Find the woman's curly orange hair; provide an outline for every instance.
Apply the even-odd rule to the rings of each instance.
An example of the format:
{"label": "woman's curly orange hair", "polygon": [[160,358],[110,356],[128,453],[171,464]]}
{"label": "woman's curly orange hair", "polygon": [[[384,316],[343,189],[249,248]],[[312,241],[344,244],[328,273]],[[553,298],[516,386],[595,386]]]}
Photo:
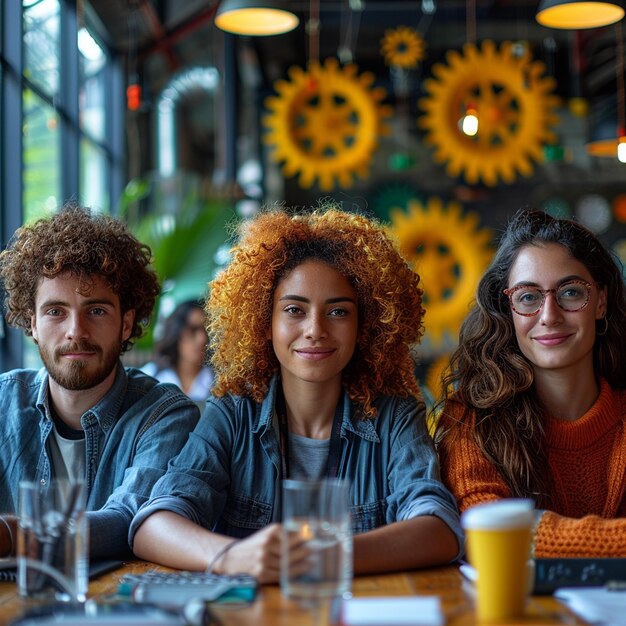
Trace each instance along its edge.
{"label": "woman's curly orange hair", "polygon": [[32,336],[31,317],[34,313],[36,293],[42,278],[53,278],[64,273],[69,273],[83,280],[87,288],[92,277],[100,275],[119,298],[122,312],[135,309],[135,318],[129,339],[122,343],[122,351],[127,350],[135,339],[142,335],[149,320],[160,289],[158,278],[150,266],[151,252],[149,248],[137,240],[122,222],[109,216],[90,211],[73,203],[68,203],[55,215],[21,227],[15,232],[7,248],[0,255],[0,275],[6,295],[5,304],[7,322],[22,329]]}
{"label": "woman's curly orange hair", "polygon": [[238,242],[231,251],[231,263],[210,283],[210,296],[206,304],[209,334],[213,351],[212,364],[216,372],[215,395],[230,393],[247,396],[260,403],[266,394],[270,378],[280,367],[267,336],[271,323],[274,291],[279,282],[300,263],[308,259],[318,259],[334,267],[351,283],[357,292],[359,311],[359,332],[354,356],[343,372],[343,382],[351,399],[362,408],[364,417],[373,417],[376,413],[373,403],[378,395],[419,395],[419,390],[414,375],[415,366],[410,347],[419,342],[422,334],[422,292],[419,286],[419,276],[407,265],[381,224],[363,216],[326,208],[291,216],[283,209],[264,212],[240,225]]}

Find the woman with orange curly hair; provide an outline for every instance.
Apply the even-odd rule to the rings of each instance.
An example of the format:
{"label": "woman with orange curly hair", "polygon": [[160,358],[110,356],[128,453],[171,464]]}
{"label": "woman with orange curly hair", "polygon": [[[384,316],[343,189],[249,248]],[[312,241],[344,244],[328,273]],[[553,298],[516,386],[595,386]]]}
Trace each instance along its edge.
{"label": "woman with orange curly hair", "polygon": [[429,566],[452,561],[459,553],[462,542],[455,502],[440,481],[437,459],[425,425],[425,410],[415,378],[411,347],[421,339],[423,313],[419,278],[404,261],[382,226],[362,216],[329,209],[293,215],[281,210],[264,213],[242,224],[239,243],[234,247],[230,264],[212,283],[206,308],[216,381],[201,422],[133,522],[134,551],[139,557],[184,569],[203,570],[210,565],[220,573],[248,572],[264,583],[279,580],[281,480],[290,477],[318,478],[328,476],[349,479],[354,537],[354,569],[357,574]]}

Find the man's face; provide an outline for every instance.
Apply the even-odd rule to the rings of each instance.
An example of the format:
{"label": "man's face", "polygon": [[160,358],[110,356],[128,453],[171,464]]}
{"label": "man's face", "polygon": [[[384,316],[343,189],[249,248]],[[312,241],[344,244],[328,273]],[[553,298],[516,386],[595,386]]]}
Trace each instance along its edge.
{"label": "man's face", "polygon": [[101,277],[95,276],[90,278],[88,284],[67,273],[51,279],[42,279],[35,297],[35,314],[31,317],[32,334],[38,346],[42,360],[52,380],[65,389],[72,391],[90,389],[106,381],[112,383],[115,368],[121,352],[122,343],[130,336],[134,319],[134,310],[129,311],[122,315],[118,296],[107,285]]}

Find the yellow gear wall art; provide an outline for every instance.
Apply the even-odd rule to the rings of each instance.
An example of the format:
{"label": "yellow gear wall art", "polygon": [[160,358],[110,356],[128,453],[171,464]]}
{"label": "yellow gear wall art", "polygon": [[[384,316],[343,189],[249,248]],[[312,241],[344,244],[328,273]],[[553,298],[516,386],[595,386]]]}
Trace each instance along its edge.
{"label": "yellow gear wall art", "polygon": [[420,276],[424,291],[425,325],[425,339],[434,346],[440,346],[447,338],[449,343],[456,344],[459,327],[468,312],[479,281],[492,257],[492,234],[490,229],[478,227],[479,216],[474,213],[463,214],[461,207],[457,202],[451,202],[445,207],[440,197],[429,198],[426,207],[416,200],[409,203],[407,212],[398,209],[391,211],[391,230],[399,243],[400,251]]}
{"label": "yellow gear wall art", "polygon": [[420,61],[426,57],[425,51],[426,45],[424,40],[418,32],[411,28],[404,26],[400,26],[395,29],[386,29],[385,35],[381,41],[381,52],[387,65],[400,67],[406,69],[411,69],[416,67]]}
{"label": "yellow gear wall art", "polygon": [[449,374],[450,357],[450,353],[445,353],[433,361],[428,368],[424,381],[424,383],[435,399],[438,400],[442,397],[443,393],[442,376]]}
{"label": "yellow gear wall art", "polygon": [[[496,185],[500,179],[508,184],[514,182],[517,172],[529,177],[533,170],[533,161],[539,161],[542,155],[542,145],[556,140],[551,127],[559,121],[553,111],[559,100],[552,92],[556,82],[545,74],[545,66],[542,62],[532,61],[528,50],[510,42],[501,43],[499,52],[493,41],[486,40],[480,49],[474,44],[465,44],[462,54],[451,49],[446,56],[447,64],[439,63],[432,67],[434,77],[423,82],[428,95],[418,103],[423,112],[417,124],[427,131],[426,141],[435,147],[434,159],[438,162],[447,164],[447,174],[452,177],[463,176],[468,184],[476,184],[481,181],[490,186]],[[475,109],[478,120],[478,133],[472,137],[463,133],[458,124],[469,107]]]}
{"label": "yellow gear wall art", "polygon": [[288,177],[299,175],[298,181],[301,187],[309,188],[317,179],[322,190],[331,190],[335,184],[345,188],[352,187],[354,176],[367,177],[371,160],[381,134],[389,133],[384,120],[391,115],[391,107],[381,104],[387,94],[382,87],[373,87],[374,75],[368,72],[359,75],[357,66],[352,64],[341,68],[336,59],[330,58],[322,65],[315,61],[308,63],[308,71],[296,66],[289,68],[289,80],[279,80],[274,85],[278,95],[268,97],[265,102],[270,113],[264,117],[264,124],[269,131],[264,137],[265,144],[275,147],[271,157],[277,162],[283,162],[283,174]]}

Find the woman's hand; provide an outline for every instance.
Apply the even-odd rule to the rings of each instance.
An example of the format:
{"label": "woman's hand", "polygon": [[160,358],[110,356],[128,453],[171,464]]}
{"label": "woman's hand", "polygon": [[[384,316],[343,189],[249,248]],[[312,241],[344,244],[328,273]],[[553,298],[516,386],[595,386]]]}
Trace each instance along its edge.
{"label": "woman's hand", "polygon": [[[231,574],[245,573],[252,575],[262,584],[279,582],[280,576],[281,544],[283,531],[281,524],[273,523],[243,540],[236,541],[216,565],[218,573]],[[310,552],[302,538],[295,536],[289,538],[288,552],[290,563],[290,571],[296,575],[307,570],[309,566],[308,559]]]}

